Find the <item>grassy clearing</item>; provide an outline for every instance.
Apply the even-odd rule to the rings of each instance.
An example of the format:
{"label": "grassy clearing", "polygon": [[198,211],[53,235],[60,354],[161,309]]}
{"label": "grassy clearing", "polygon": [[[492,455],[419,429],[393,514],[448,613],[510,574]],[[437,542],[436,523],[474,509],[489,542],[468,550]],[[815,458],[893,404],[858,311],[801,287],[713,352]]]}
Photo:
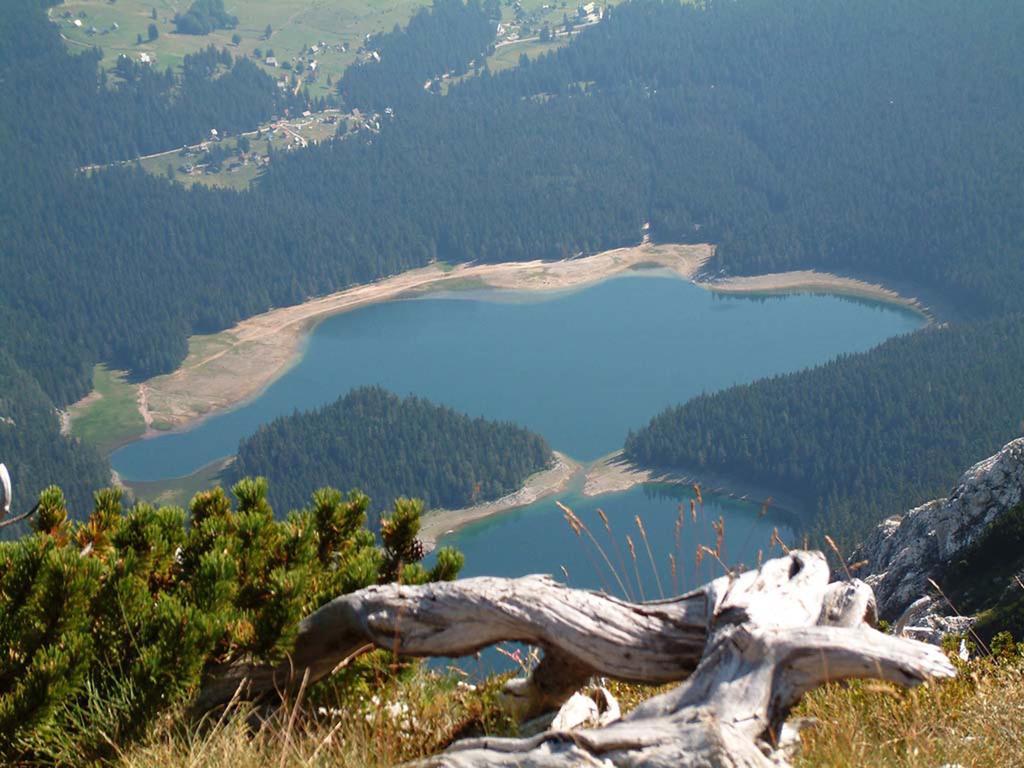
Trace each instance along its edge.
{"label": "grassy clearing", "polygon": [[196,494],[221,484],[220,477],[225,468],[233,461],[234,457],[219,459],[201,468],[191,475],[163,480],[125,483],[135,498],[159,506],[174,506],[187,507],[190,501]]}
{"label": "grassy clearing", "polygon": [[563,37],[551,42],[543,43],[537,40],[518,42],[497,48],[492,56],[488,58],[488,65],[491,71],[495,72],[516,67],[522,54],[526,54],[529,59],[533,60],[548,52],[564,46],[569,43],[569,38]]}
{"label": "grassy clearing", "polygon": [[[144,170],[154,175],[165,177],[187,186],[197,184],[241,190],[247,189],[261,174],[272,147],[277,151],[291,150],[304,146],[303,142],[312,144],[331,139],[347,117],[332,111],[263,125],[247,135],[250,142],[249,152],[244,155],[238,154],[238,137],[231,137],[215,144],[209,143],[140,159],[139,164]],[[219,172],[212,170],[204,161],[205,147],[215,147],[229,151],[232,156],[222,162]]]}
{"label": "grassy clearing", "polygon": [[[172,17],[187,10],[192,0],[69,0],[49,10],[50,18],[58,25],[70,51],[80,51],[99,46],[103,52],[102,66],[112,69],[121,53],[137,60],[142,52],[150,55],[158,68],[181,68],[184,56],[211,45],[231,50],[234,55],[257,58],[268,73],[280,78],[285,71],[264,64],[269,48],[280,63],[297,59],[305,48],[324,41],[328,46],[316,54],[318,73],[316,80],[303,79],[313,97],[333,93],[333,87],[327,84],[328,76],[333,84],[355,59],[355,54],[367,34],[389,31],[397,24],[402,26],[421,7],[430,5],[428,0],[235,0],[226,4],[227,10],[240,20],[235,30],[217,30],[205,36],[176,34]],[[576,4],[563,0],[521,0],[525,37],[535,37],[545,22],[553,28],[560,27],[564,14],[574,18]],[[556,43],[523,42],[501,47],[489,60],[492,70],[514,67],[523,51],[532,58],[567,41],[563,38]],[[512,8],[504,6],[502,22],[506,24],[517,23]],[[148,25],[155,24],[160,35],[153,41],[148,40]],[[268,24],[273,29],[270,39],[264,37]],[[236,33],[242,38],[237,46],[231,40]]]}
{"label": "grassy clearing", "polygon": [[[226,3],[227,10],[238,17],[239,24],[236,30],[218,30],[206,36],[178,35],[172,22],[175,13],[187,11],[192,0],[118,0],[114,4],[104,0],[70,0],[50,10],[50,17],[58,23],[70,49],[78,51],[98,45],[104,51],[103,66],[111,69],[122,52],[136,59],[141,52],[151,54],[159,67],[180,67],[185,55],[210,45],[229,48],[234,55],[252,56],[257,48],[265,54],[269,47],[280,63],[298,56],[303,48],[322,41],[328,43],[327,51],[317,55],[320,77],[309,86],[311,95],[318,96],[332,91],[326,84],[328,74],[334,82],[353,60],[365,34],[390,30],[396,24],[405,24],[418,7],[427,4],[421,0],[236,0]],[[147,30],[150,23],[156,24],[160,36],[154,41],[147,41]],[[82,27],[75,27],[72,21],[83,13]],[[237,47],[232,42],[232,36],[237,33],[243,38]],[[269,41],[263,37],[268,24],[273,31]],[[282,74],[280,69],[265,67],[274,76]],[[344,54],[336,48],[347,43],[348,51]],[[140,33],[144,43],[136,43]],[[69,11],[71,18],[62,18]],[[155,8],[157,19],[151,17]]]}
{"label": "grassy clearing", "polygon": [[108,453],[117,447],[142,435],[145,431],[145,423],[138,409],[137,387],[125,381],[125,373],[117,371],[112,371],[101,365],[97,365],[94,370],[93,382],[94,392],[85,401],[70,408],[71,434],[99,448],[103,453]]}

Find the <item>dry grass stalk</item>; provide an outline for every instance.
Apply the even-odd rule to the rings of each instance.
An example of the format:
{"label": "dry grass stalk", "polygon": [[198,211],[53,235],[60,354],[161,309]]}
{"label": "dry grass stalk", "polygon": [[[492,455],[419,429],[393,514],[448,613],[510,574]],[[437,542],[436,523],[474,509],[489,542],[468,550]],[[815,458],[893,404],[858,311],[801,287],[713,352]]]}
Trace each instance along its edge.
{"label": "dry grass stalk", "polygon": [[627,533],[626,540],[628,549],[632,562],[634,572],[640,595],[641,601],[647,600],[646,599],[639,574],[635,546],[631,537]]}
{"label": "dry grass stalk", "polygon": [[660,597],[664,599],[665,595],[660,579],[653,555],[642,519],[637,514],[635,521],[638,527],[647,552],[650,564],[659,592]]}
{"label": "dry grass stalk", "polygon": [[[624,577],[627,585],[629,581],[628,574],[625,564],[625,560],[618,542],[612,532],[608,516],[603,509],[598,508],[597,513],[603,524],[610,542],[611,542],[616,554],[619,566],[617,573]],[[623,585],[623,590],[626,597],[630,600],[634,599],[633,593],[629,590],[628,586]],[[620,584],[622,583],[620,578]]]}
{"label": "dry grass stalk", "polygon": [[[603,548],[586,525],[569,507],[560,501],[555,502],[578,537],[584,532],[597,550],[615,579],[624,596],[629,597],[629,593]],[[604,584],[604,580],[595,562],[594,566],[600,581]]]}

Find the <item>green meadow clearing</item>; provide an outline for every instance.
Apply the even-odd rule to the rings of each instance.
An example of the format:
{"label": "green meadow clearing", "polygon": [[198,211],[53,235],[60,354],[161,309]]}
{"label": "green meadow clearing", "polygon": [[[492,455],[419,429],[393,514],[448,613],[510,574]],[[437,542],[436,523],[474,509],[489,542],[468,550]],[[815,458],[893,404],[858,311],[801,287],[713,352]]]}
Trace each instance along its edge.
{"label": "green meadow clearing", "polygon": [[123,372],[109,370],[105,365],[97,365],[94,370],[92,394],[82,403],[70,407],[69,414],[72,435],[94,445],[106,454],[123,444],[139,437],[145,432],[145,423],[138,409],[138,387],[126,381]]}
{"label": "green meadow clearing", "polygon": [[[333,93],[332,84],[355,59],[355,53],[367,35],[405,24],[417,9],[430,3],[426,0],[227,0],[226,10],[240,20],[236,30],[217,30],[205,36],[176,34],[173,19],[176,13],[185,13],[193,0],[69,0],[50,9],[49,14],[72,51],[98,47],[103,51],[102,66],[112,69],[121,53],[138,60],[140,54],[148,54],[159,68],[180,68],[184,56],[211,45],[231,50],[234,55],[254,57],[258,50],[259,60],[269,73],[278,77],[286,73],[263,63],[270,50],[280,63],[298,57],[304,49],[324,41],[328,45],[316,54],[318,73],[316,81],[303,80],[312,97]],[[577,4],[566,0],[522,0],[521,5],[533,37],[545,22],[557,27],[565,14],[572,18]],[[494,70],[515,66],[521,52],[534,57],[558,45],[531,40],[500,47],[489,60]],[[503,1],[503,24],[514,22],[514,10]],[[148,41],[148,25],[155,24],[160,37]],[[273,31],[269,40],[264,36],[268,24]],[[236,46],[231,40],[236,33],[242,38]],[[339,50],[342,43],[348,47],[346,53]]]}
{"label": "green meadow clearing", "polygon": [[[329,74],[334,82],[355,58],[355,53],[366,34],[390,30],[396,24],[404,25],[416,10],[425,3],[420,0],[236,0],[225,3],[228,12],[239,18],[238,28],[231,30],[217,30],[205,36],[177,34],[173,22],[174,15],[188,10],[192,0],[70,0],[51,9],[50,18],[58,24],[70,49],[98,46],[104,51],[103,65],[111,69],[122,52],[137,60],[141,53],[148,53],[159,67],[180,67],[185,55],[209,46],[226,47],[235,55],[253,56],[257,48],[266,56],[268,48],[281,63],[298,56],[305,47],[324,42],[328,44],[326,51],[317,54],[320,73],[317,81],[309,86],[311,96],[323,95],[331,90],[326,83]],[[160,36],[154,41],[146,40],[150,23],[156,24]],[[236,47],[231,41],[236,32],[242,39]],[[348,44],[348,52],[343,53],[336,49],[342,43]],[[267,25],[274,30],[269,40],[264,36]],[[265,67],[273,75],[283,74],[279,69]],[[76,18],[82,21],[81,28],[73,25]],[[144,43],[136,43],[140,33]],[[157,19],[151,18],[155,8]]]}

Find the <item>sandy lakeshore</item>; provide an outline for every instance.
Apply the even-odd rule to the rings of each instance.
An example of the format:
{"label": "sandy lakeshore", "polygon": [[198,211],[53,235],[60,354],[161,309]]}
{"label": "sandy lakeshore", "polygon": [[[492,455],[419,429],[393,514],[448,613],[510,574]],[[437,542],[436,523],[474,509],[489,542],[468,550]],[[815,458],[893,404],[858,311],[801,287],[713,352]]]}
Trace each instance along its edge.
{"label": "sandy lakeshore", "polygon": [[703,493],[716,495],[770,506],[774,509],[796,514],[802,510],[802,504],[799,500],[740,479],[704,469],[693,471],[663,470],[638,466],[629,461],[620,450],[601,458],[584,468],[583,495],[589,497],[626,491],[642,483],[667,483],[688,486],[699,485]]}
{"label": "sandy lakeshore", "polygon": [[555,262],[538,261],[456,266],[446,271],[441,265],[432,265],[295,305],[276,309],[250,318],[219,334],[191,339],[189,355],[177,371],[145,381],[140,404],[146,423],[160,422],[164,428],[184,428],[209,415],[251,399],[287,371],[300,356],[308,332],[325,318],[414,292],[465,285],[467,280],[483,287],[520,290],[559,291],[591,284],[642,265],[659,266],[690,280],[714,253],[709,245],[667,245],[619,249],[577,259]]}
{"label": "sandy lakeshore", "polygon": [[[748,277],[715,277],[703,280],[697,278],[715,251],[712,245],[659,245],[645,244],[557,262],[534,261],[493,264],[466,264],[447,269],[438,263],[287,307],[274,309],[250,318],[220,333],[190,338],[190,352],[180,368],[170,374],[155,377],[139,385],[138,407],[150,435],[160,430],[189,428],[204,418],[254,398],[298,361],[310,331],[325,318],[372,304],[421,293],[472,286],[525,291],[562,291],[584,287],[632,270],[657,267],[718,293],[824,292],[866,298],[901,305],[928,315],[915,299],[904,297],[887,287],[853,279],[808,270]],[[74,406],[73,415],[84,412],[85,401]]]}
{"label": "sandy lakeshore", "polygon": [[549,468],[532,475],[519,490],[493,501],[462,509],[452,510],[431,510],[423,516],[420,537],[427,551],[434,549],[439,538],[477,520],[534,503],[541,499],[561,492],[582,467],[568,456],[555,451],[553,465]]}

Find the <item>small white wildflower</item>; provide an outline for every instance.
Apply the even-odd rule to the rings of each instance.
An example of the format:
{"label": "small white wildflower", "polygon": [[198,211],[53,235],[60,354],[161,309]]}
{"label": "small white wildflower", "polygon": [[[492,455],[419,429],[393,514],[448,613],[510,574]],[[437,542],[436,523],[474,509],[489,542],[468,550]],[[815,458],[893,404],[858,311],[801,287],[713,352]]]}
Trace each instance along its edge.
{"label": "small white wildflower", "polygon": [[965,639],[961,637],[959,648],[958,655],[962,662],[966,662],[969,660],[970,656],[966,643]]}

